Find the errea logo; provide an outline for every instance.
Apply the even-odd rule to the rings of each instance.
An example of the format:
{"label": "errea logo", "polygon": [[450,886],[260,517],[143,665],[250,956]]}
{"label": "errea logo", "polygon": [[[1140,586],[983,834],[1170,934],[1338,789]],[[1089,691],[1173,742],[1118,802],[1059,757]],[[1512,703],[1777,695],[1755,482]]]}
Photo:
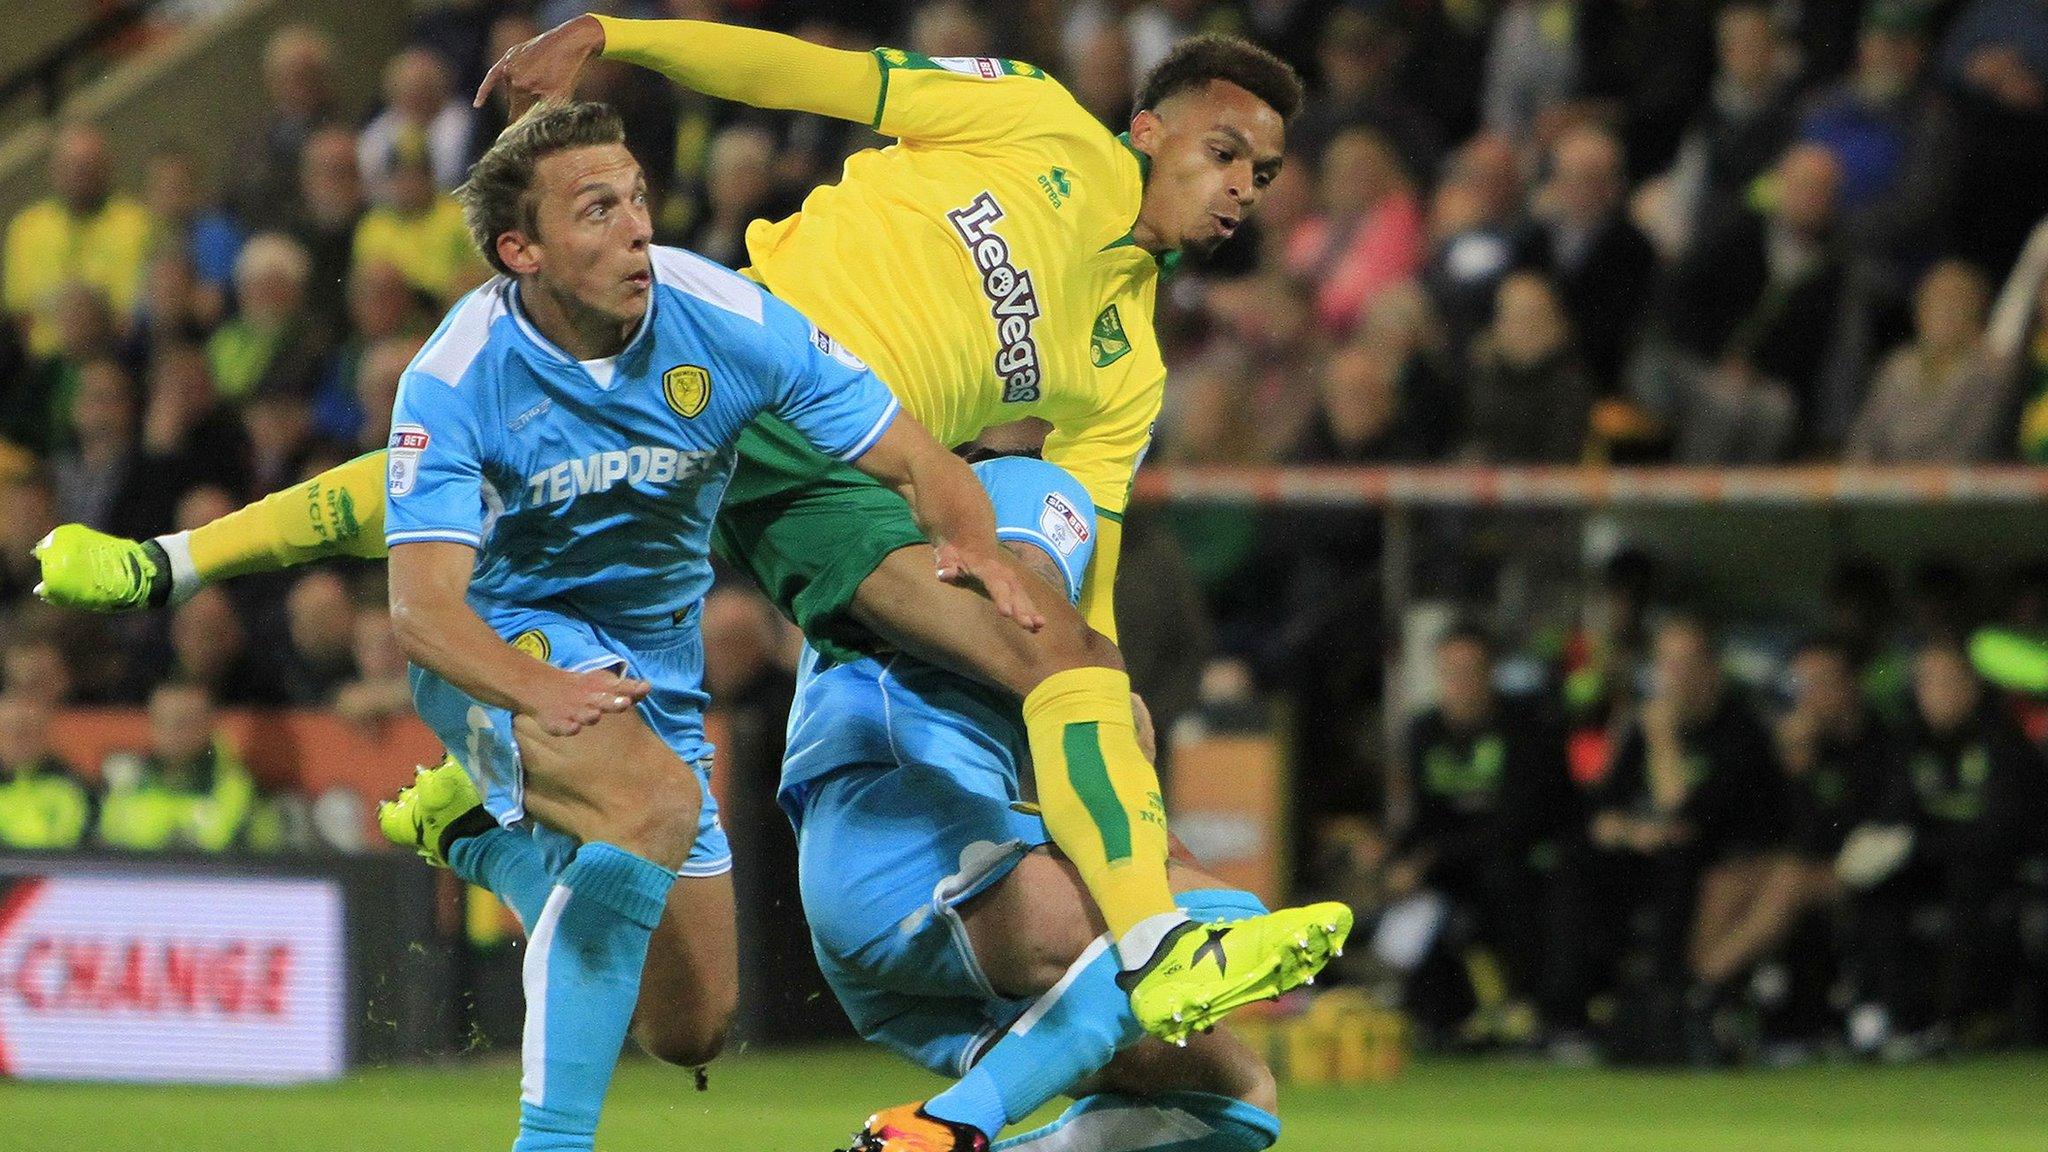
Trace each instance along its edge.
{"label": "errea logo", "polygon": [[1053,208],[1059,209],[1072,194],[1071,175],[1066,169],[1056,166],[1038,177],[1037,181]]}

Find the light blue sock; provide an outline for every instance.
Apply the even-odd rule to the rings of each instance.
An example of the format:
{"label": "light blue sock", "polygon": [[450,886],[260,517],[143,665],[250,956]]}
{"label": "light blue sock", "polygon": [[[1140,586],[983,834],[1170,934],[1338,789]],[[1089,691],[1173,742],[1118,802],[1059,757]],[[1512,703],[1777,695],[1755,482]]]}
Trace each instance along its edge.
{"label": "light blue sock", "polygon": [[455,840],[448,848],[447,857],[451,869],[458,877],[495,893],[511,908],[530,936],[554,885],[556,875],[566,864],[566,859],[552,859],[530,829],[495,826],[480,833]]}
{"label": "light blue sock", "polygon": [[[1106,935],[1090,945],[1059,982],[1033,1005],[963,1078],[925,1104],[931,1116],[973,1126],[992,1139],[1007,1125],[1027,1116],[1105,1066],[1119,1049],[1144,1035],[1130,1009],[1128,994],[1115,982],[1121,967]],[[1200,890],[1176,898],[1190,917],[1202,921],[1257,915],[1265,910],[1252,894],[1234,890]]]}
{"label": "light blue sock", "polygon": [[1128,994],[1115,982],[1121,966],[1106,934],[1090,944],[1055,986],[1042,995],[958,1082],[926,1103],[926,1112],[936,1117],[973,1126],[992,1139],[1009,1123],[1027,1116],[1109,1062],[1119,1048],[1144,1034],[1130,1009]]}
{"label": "light blue sock", "polygon": [[1084,1097],[1048,1125],[993,1145],[992,1152],[1138,1152],[1261,1152],[1276,1143],[1282,1129],[1278,1117],[1244,1102],[1225,1096],[1194,1092],[1168,1092],[1144,1098],[1107,1093]]}
{"label": "light blue sock", "polygon": [[606,843],[589,843],[580,848],[550,890],[530,938],[523,969],[527,1008],[523,1039],[520,1131],[513,1152],[591,1152],[605,1094],[635,1009],[648,943],[676,877],[673,871]]}

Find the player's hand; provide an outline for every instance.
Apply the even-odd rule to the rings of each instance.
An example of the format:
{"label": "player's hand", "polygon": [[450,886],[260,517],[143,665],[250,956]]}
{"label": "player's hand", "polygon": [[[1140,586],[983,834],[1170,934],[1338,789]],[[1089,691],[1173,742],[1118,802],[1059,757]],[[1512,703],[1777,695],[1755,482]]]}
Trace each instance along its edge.
{"label": "player's hand", "polygon": [[596,724],[604,714],[625,712],[647,696],[652,686],[645,681],[621,677],[610,671],[575,673],[549,668],[550,675],[542,677],[522,702],[522,711],[532,716],[549,735],[559,737],[573,736],[586,727]]}
{"label": "player's hand", "polygon": [[472,105],[481,109],[493,90],[501,86],[506,90],[510,118],[515,121],[539,101],[567,101],[573,94],[579,72],[586,61],[603,50],[605,41],[603,26],[594,18],[585,14],[510,49],[492,67],[480,85]]}
{"label": "player's hand", "polygon": [[1044,620],[1019,574],[999,553],[952,543],[941,543],[935,548],[937,577],[944,583],[981,588],[1002,615],[1011,619],[1027,631],[1036,633],[1044,626]]}

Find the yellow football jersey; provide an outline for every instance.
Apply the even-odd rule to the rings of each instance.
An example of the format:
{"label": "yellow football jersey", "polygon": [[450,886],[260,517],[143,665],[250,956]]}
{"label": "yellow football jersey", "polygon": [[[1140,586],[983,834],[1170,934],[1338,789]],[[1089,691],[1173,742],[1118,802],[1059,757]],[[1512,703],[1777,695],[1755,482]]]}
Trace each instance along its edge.
{"label": "yellow football jersey", "polygon": [[[967,444],[988,428],[1030,415],[1052,425],[1044,456],[1075,474],[1107,520],[1119,520],[1162,402],[1165,371],[1153,326],[1159,264],[1130,239],[1143,188],[1144,160],[1085,111],[1064,88],[1032,66],[987,58],[932,60],[892,48],[875,52],[883,76],[874,125],[899,143],[850,157],[841,182],[814,190],[796,216],[752,225],[746,238],[754,270],[767,286],[872,365],[910,411],[945,444]],[[1106,590],[1091,599],[1090,621],[1113,635]],[[1090,577],[1114,573],[1114,556]]]}

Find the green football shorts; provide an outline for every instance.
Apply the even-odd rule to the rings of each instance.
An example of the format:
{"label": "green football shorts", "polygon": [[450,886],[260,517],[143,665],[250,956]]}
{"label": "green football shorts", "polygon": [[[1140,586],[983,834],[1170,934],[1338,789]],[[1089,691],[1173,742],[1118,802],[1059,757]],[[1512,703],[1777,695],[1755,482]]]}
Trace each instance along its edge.
{"label": "green football shorts", "polygon": [[747,574],[786,617],[796,624],[815,648],[835,661],[846,662],[877,651],[880,646],[871,632],[855,621],[850,608],[859,585],[892,550],[927,541],[901,496],[847,464],[820,453],[781,419],[762,414],[742,431],[737,444],[738,464],[714,523],[713,546],[718,560]]}

